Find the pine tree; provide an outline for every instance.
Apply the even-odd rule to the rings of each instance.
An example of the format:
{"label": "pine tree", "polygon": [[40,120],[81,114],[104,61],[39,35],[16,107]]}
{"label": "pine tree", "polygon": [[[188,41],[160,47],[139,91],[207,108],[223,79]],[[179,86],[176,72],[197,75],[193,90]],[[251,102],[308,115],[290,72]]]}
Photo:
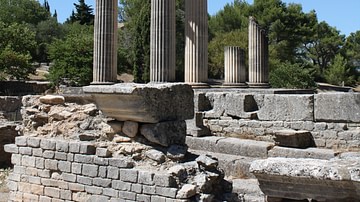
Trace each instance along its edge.
{"label": "pine tree", "polygon": [[86,24],[87,25],[93,25],[94,23],[94,19],[93,8],[85,3],[85,0],[79,0],[79,2],[78,4],[74,3],[74,4],[76,11],[77,12],[73,11],[71,15],[67,20],[66,22],[69,23],[79,22],[82,25]]}
{"label": "pine tree", "polygon": [[44,0],[43,8],[44,7],[50,14],[50,6],[47,0]]}

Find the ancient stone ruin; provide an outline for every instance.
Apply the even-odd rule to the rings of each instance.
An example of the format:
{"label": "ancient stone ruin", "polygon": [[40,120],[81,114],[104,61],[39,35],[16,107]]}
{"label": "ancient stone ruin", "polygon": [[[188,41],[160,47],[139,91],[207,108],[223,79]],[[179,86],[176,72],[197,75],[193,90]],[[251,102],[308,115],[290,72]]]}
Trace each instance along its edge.
{"label": "ancient stone ruin", "polygon": [[242,201],[267,202],[290,201],[360,201],[360,93],[316,93],[310,90],[265,89],[270,87],[268,77],[268,40],[265,32],[251,16],[249,20],[249,74],[245,76],[244,51],[237,47],[226,47],[225,52],[226,63],[224,88],[209,88],[207,74],[207,0],[186,0],[186,30],[185,83],[171,83],[175,78],[175,11],[175,0],[152,0],[151,31],[151,84],[116,84],[116,57],[117,1],[97,0],[94,37],[94,76],[93,85],[85,87],[76,92],[65,93],[61,95],[6,97],[1,98],[0,131],[4,152],[0,149],[4,164],[12,163],[14,168],[8,179],[8,186],[11,191],[9,201],[203,201],[226,201],[233,202]]}

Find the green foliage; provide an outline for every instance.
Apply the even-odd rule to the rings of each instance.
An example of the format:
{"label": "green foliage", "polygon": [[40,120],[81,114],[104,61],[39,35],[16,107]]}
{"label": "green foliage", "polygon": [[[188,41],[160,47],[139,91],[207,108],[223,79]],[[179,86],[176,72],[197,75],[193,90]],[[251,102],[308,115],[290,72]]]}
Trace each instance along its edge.
{"label": "green foliage", "polygon": [[36,70],[31,66],[31,59],[30,52],[34,50],[36,45],[35,38],[35,33],[28,28],[25,24],[19,24],[15,23],[8,26],[1,22],[0,23],[0,72],[2,72],[2,75],[6,76],[12,79],[23,80],[28,78],[28,74],[32,73]]}
{"label": "green foliage", "polygon": [[273,88],[278,88],[299,89],[307,89],[316,87],[316,83],[314,81],[313,73],[311,70],[307,69],[299,64],[283,63],[278,63],[278,67],[272,71],[270,73],[270,83]]}
{"label": "green foliage", "polygon": [[[279,0],[255,0],[252,5],[248,4],[243,0],[235,0],[234,3],[226,5],[223,10],[219,11],[216,15],[210,17],[209,26],[210,30],[209,59],[210,77],[221,78],[223,75],[223,48],[228,45],[234,46],[236,45],[246,48],[248,30],[247,29],[249,16],[254,16],[257,20],[262,28],[268,33],[269,39],[269,58],[272,81],[274,87],[289,87],[306,88],[314,86],[314,82],[309,82],[311,78],[317,81],[325,81],[324,76],[329,80],[329,76],[338,73],[345,76],[341,79],[348,83],[352,83],[358,74],[355,69],[360,66],[360,33],[355,33],[348,37],[345,44],[345,38],[336,28],[332,27],[325,22],[319,23],[315,11],[304,13],[300,4],[287,4]],[[343,55],[348,62],[345,69],[335,57],[339,54]],[[288,76],[283,77],[283,75],[291,75],[292,71],[295,79],[288,81]],[[308,77],[305,73],[311,73]]]}
{"label": "green foliage", "polygon": [[305,47],[307,50],[307,58],[311,60],[314,66],[319,68],[319,72],[317,76],[319,79],[323,78],[323,73],[329,66],[334,59],[337,54],[341,53],[341,48],[344,44],[345,40],[345,36],[339,34],[339,31],[334,28],[330,26],[325,22],[321,22],[315,26],[315,33],[311,40]]}
{"label": "green foliage", "polygon": [[51,82],[55,85],[65,84],[72,86],[78,86],[89,85],[92,80],[93,48],[93,28],[90,26],[81,25],[77,23],[66,25],[67,34],[64,39],[57,39],[50,45],[49,50],[50,57],[54,64],[51,68],[49,78]]}
{"label": "green foliage", "polygon": [[50,62],[48,52],[48,47],[55,39],[62,38],[64,35],[64,31],[62,26],[57,22],[56,18],[52,17],[48,19],[48,20],[40,22],[36,27],[36,34],[37,48],[36,53],[34,57],[34,60],[41,62]]}
{"label": "green foliage", "polygon": [[0,15],[0,21],[6,23],[4,24],[18,23],[20,24],[25,23],[33,25],[37,25],[40,22],[46,20],[51,16],[47,9],[45,7],[41,6],[39,2],[36,0],[11,0],[11,2],[8,0],[0,0],[0,6],[1,10]]}
{"label": "green foliage", "polygon": [[209,44],[209,74],[210,78],[214,78],[218,79],[223,78],[224,72],[224,48],[227,46],[238,46],[245,50],[247,50],[248,43],[247,41],[248,37],[247,33],[242,31],[243,30],[235,30],[228,33],[224,33],[220,35],[214,37],[213,39]]}
{"label": "green foliage", "polygon": [[344,57],[339,54],[335,56],[335,58],[332,65],[331,63],[329,68],[325,70],[324,75],[325,78],[328,83],[335,85],[341,85],[339,86],[346,85],[353,85],[355,82],[355,75],[351,75],[351,67],[348,66],[348,62]]}
{"label": "green foliage", "polygon": [[77,22],[81,24],[82,25],[93,25],[94,23],[94,17],[93,10],[90,6],[85,3],[85,0],[79,0],[79,3],[77,4],[74,3],[74,4],[76,11],[76,12],[73,11],[71,16],[67,19],[67,23],[72,23]]}
{"label": "green foliage", "polygon": [[[151,0],[120,0],[119,17],[120,21],[125,23],[125,28],[120,32],[123,40],[119,42],[119,47],[121,55],[130,65],[129,67],[125,66],[119,68],[125,71],[131,69],[133,73],[135,82],[143,83],[150,81],[150,28]],[[184,35],[184,2],[180,0],[176,0],[176,26],[177,30],[176,37],[176,49],[176,64],[177,80],[180,81],[184,79],[184,48],[185,44]]]}

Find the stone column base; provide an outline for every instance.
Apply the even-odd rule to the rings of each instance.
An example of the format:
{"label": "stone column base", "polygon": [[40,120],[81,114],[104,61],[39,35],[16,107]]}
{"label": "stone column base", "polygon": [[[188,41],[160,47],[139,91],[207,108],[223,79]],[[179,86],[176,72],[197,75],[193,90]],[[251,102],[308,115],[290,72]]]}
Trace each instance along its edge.
{"label": "stone column base", "polygon": [[206,83],[185,83],[187,84],[191,86],[193,86],[191,87],[195,89],[210,88],[210,85]]}
{"label": "stone column base", "polygon": [[247,83],[249,88],[271,88],[271,85],[268,83]]}
{"label": "stone column base", "polygon": [[248,88],[249,86],[245,83],[224,83],[222,86],[222,88]]}

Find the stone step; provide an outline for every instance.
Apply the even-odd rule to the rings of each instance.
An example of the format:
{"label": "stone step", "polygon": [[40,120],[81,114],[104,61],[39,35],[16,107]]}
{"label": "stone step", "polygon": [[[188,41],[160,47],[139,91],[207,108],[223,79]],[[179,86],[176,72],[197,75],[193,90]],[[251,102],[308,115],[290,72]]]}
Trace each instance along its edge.
{"label": "stone step", "polygon": [[207,137],[193,137],[187,136],[186,143],[190,149],[197,150],[201,150],[211,152],[241,156],[247,157],[262,158],[268,158],[268,151],[275,146],[273,143],[260,141],[251,140],[234,138],[220,137],[211,136]]}
{"label": "stone step", "polygon": [[312,148],[302,149],[290,148],[275,146],[277,147],[275,147],[269,151],[269,157],[277,157],[296,158],[306,158],[321,159],[328,160],[334,158],[337,154],[333,151],[335,150],[327,149]]}
{"label": "stone step", "polygon": [[255,178],[255,176],[249,172],[249,169],[252,162],[258,159],[258,158],[247,157],[234,155],[210,152],[199,150],[189,150],[190,153],[197,155],[202,155],[206,154],[218,159],[219,163],[219,168],[224,171],[225,175],[227,178],[236,179],[240,179]]}
{"label": "stone step", "polygon": [[234,179],[233,182],[233,193],[237,193],[245,202],[264,202],[266,201],[265,198],[266,197],[259,187],[259,184],[257,179]]}

